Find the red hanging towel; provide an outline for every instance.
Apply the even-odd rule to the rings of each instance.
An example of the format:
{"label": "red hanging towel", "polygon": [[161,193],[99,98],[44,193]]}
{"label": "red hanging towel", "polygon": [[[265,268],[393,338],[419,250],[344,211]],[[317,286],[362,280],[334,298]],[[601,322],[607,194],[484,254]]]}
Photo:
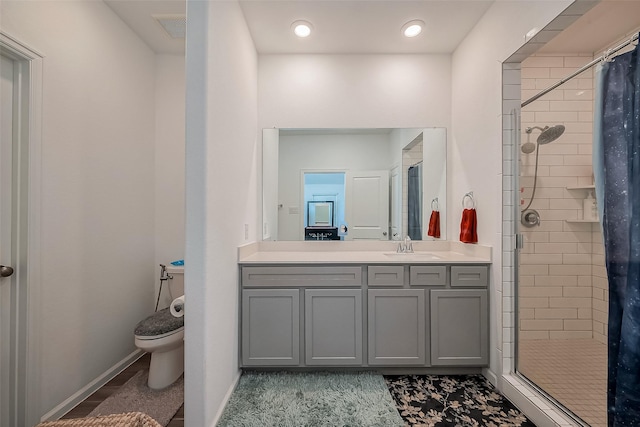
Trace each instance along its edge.
{"label": "red hanging towel", "polygon": [[440,238],[440,215],[439,211],[435,210],[433,210],[430,217],[428,231],[427,235],[430,236],[437,238]]}
{"label": "red hanging towel", "polygon": [[462,215],[460,235],[460,241],[464,243],[478,243],[477,230],[477,217],[475,209],[464,209]]}

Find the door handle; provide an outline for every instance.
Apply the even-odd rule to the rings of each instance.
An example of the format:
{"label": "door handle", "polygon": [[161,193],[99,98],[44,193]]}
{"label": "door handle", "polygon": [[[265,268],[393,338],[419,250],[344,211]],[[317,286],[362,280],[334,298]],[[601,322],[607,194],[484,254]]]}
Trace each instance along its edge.
{"label": "door handle", "polygon": [[14,270],[13,268],[8,266],[0,265],[0,277],[8,277],[14,274]]}

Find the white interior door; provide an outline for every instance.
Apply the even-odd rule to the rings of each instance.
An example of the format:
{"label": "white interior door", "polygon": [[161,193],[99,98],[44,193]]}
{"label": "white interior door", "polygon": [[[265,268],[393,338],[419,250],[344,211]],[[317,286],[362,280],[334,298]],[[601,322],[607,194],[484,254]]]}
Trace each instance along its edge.
{"label": "white interior door", "polygon": [[[0,72],[1,76],[0,87],[0,244],[0,265],[9,267],[13,265],[12,254],[12,156],[13,137],[15,72],[14,61],[4,56],[0,56]],[[11,412],[11,390],[12,378],[11,359],[13,344],[11,329],[12,308],[11,303],[12,298],[11,293],[13,276],[0,277],[0,426],[11,426],[13,422]],[[8,274],[9,270],[3,266],[2,275]]]}
{"label": "white interior door", "polygon": [[347,240],[389,240],[389,172],[385,170],[377,171],[367,171],[347,172],[346,187],[346,214],[348,229]]}

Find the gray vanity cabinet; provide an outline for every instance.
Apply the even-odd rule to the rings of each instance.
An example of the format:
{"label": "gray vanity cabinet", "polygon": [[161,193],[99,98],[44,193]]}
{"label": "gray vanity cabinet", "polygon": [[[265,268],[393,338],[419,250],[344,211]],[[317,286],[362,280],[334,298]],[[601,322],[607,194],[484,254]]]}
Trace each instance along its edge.
{"label": "gray vanity cabinet", "polygon": [[433,265],[401,263],[355,265],[351,264],[322,265],[313,263],[308,265],[241,265],[241,316],[240,362],[243,367],[347,368],[352,367],[401,368],[460,368],[487,366],[489,357],[488,320],[488,266],[477,264]]}
{"label": "gray vanity cabinet", "polygon": [[408,365],[426,365],[426,340],[425,289],[368,289],[368,364],[373,365],[385,365],[389,366]]}
{"label": "gray vanity cabinet", "polygon": [[488,291],[484,289],[438,289],[430,291],[431,360],[431,366],[479,366],[488,364]]}
{"label": "gray vanity cabinet", "polygon": [[304,291],[305,297],[305,364],[311,366],[338,366],[363,365],[363,333],[362,291],[358,289],[307,289]]}
{"label": "gray vanity cabinet", "polygon": [[297,366],[300,362],[300,291],[296,289],[274,289],[258,290],[250,289],[242,291],[242,362],[244,366]]}

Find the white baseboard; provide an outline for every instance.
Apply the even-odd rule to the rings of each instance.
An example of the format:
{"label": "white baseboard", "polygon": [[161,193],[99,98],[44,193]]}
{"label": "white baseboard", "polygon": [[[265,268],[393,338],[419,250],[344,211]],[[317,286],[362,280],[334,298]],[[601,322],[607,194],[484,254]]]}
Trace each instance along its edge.
{"label": "white baseboard", "polygon": [[494,387],[498,388],[498,379],[496,375],[491,369],[487,368],[484,368],[482,372],[485,377]]}
{"label": "white baseboard", "polygon": [[41,422],[45,421],[58,420],[67,413],[112,379],[137,360],[145,353],[141,350],[137,349],[101,375],[74,394],[41,417]]}
{"label": "white baseboard", "polygon": [[225,395],[222,403],[217,413],[214,418],[213,422],[210,426],[215,427],[220,419],[224,410],[228,403],[239,382],[241,375],[241,371],[237,371],[236,377]]}

